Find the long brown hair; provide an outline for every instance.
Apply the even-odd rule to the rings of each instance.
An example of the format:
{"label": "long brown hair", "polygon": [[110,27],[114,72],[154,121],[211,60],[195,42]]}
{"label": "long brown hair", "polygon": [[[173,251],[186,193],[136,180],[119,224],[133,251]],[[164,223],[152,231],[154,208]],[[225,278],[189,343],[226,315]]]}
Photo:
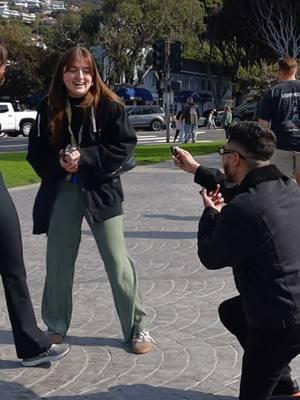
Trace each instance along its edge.
{"label": "long brown hair", "polygon": [[93,84],[84,98],[80,106],[87,109],[93,106],[96,111],[103,97],[106,97],[117,102],[121,102],[119,98],[102,80],[100,76],[94,59],[90,52],[86,48],[80,47],[72,47],[63,54],[59,60],[51,83],[48,95],[48,102],[50,113],[49,127],[52,138],[52,143],[58,145],[61,141],[64,130],[64,121],[66,117],[66,107],[67,91],[63,80],[63,76],[65,69],[71,66],[75,59],[84,59],[90,67],[93,80]]}
{"label": "long brown hair", "polygon": [[1,87],[5,80],[5,69],[7,61],[8,54],[6,48],[2,45],[0,43],[0,66],[1,70],[0,73],[0,85]]}

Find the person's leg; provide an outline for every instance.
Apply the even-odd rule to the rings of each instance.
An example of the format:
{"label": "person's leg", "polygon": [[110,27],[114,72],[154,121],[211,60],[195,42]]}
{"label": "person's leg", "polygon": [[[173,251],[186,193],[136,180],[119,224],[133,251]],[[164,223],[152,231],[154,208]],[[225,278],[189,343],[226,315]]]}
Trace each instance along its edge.
{"label": "person's leg", "polygon": [[64,182],[61,187],[56,200],[50,222],[48,234],[46,265],[47,270],[42,305],[42,317],[50,332],[54,332],[64,336],[70,326],[72,311],[72,293],[75,261],[77,256],[81,237],[81,227],[83,215],[83,204],[82,193],[80,185]]}
{"label": "person's leg", "polygon": [[194,144],[196,140],[195,135],[196,137],[196,126],[194,123],[191,128],[192,143],[193,142]]}
{"label": "person's leg", "polygon": [[185,139],[184,125],[183,127],[182,125],[182,128],[180,130],[180,134],[179,141],[182,143],[184,143]]}
{"label": "person's leg", "polygon": [[300,353],[300,326],[295,326],[279,332],[261,332],[250,330],[247,340],[246,348],[243,359],[242,371],[240,389],[240,400],[269,400],[274,392],[275,388],[287,367],[290,362]]}
{"label": "person's leg", "polygon": [[[226,328],[237,338],[243,349],[245,349],[247,340],[248,333],[248,329],[246,319],[242,307],[240,295],[235,297],[227,300],[220,304],[219,309],[219,316],[221,321]],[[297,386],[296,381],[292,380],[291,373],[291,369],[288,365],[283,371],[279,381],[274,390],[274,394],[288,394],[293,393],[297,390]]]}
{"label": "person's leg", "polygon": [[228,139],[229,135],[228,134],[228,126],[224,126],[225,134],[226,139]]}
{"label": "person's leg", "polygon": [[300,185],[300,152],[294,152],[294,173],[295,179],[298,185]]}
{"label": "person's leg", "polygon": [[3,283],[8,311],[14,337],[17,355],[20,358],[25,358],[32,357],[44,352],[50,347],[50,343],[42,331],[38,328],[35,317],[26,281],[26,272],[24,264],[20,226],[18,216],[14,205],[0,175],[0,199],[1,203],[0,214],[0,250],[1,256],[0,267],[0,271]]}
{"label": "person's leg", "polygon": [[285,175],[289,177],[294,178],[294,174],[295,162],[293,152],[277,149],[276,149],[271,159],[271,163],[276,165],[279,170]]}
{"label": "person's leg", "polygon": [[173,142],[175,143],[178,136],[180,132],[180,130],[178,129],[176,129]]}
{"label": "person's leg", "polygon": [[120,320],[123,333],[126,340],[130,340],[134,334],[143,331],[146,327],[146,314],[138,290],[138,283],[134,265],[127,252],[123,230],[123,216],[119,216],[109,219],[101,223],[95,223],[90,225],[107,272],[111,286],[117,312]]}
{"label": "person's leg", "polygon": [[235,336],[236,336],[239,342],[243,348],[245,348],[246,340],[248,334],[248,330],[245,316],[242,308],[241,299],[240,295],[226,300],[220,304],[219,309],[219,316],[221,321],[226,328]]}
{"label": "person's leg", "polygon": [[184,143],[188,143],[190,139],[191,129],[191,124],[185,124],[184,127],[185,136]]}

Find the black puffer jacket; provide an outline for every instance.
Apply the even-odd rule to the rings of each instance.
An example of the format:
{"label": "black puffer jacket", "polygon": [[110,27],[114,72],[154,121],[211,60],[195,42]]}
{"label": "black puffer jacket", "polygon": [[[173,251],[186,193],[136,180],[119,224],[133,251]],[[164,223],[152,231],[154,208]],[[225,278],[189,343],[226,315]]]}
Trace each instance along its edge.
{"label": "black puffer jacket", "polygon": [[[84,120],[82,140],[80,146],[81,157],[80,162],[80,178],[86,204],[91,218],[95,221],[101,221],[122,214],[123,189],[117,172],[129,155],[133,154],[137,139],[129,123],[125,109],[122,105],[105,97],[95,112],[96,132],[93,125],[91,116],[87,116]],[[34,224],[33,233],[47,233],[48,226],[59,183],[66,178],[66,173],[59,163],[59,150],[65,148],[71,141],[67,125],[67,119],[65,117],[66,133],[60,146],[52,146],[48,126],[48,106],[46,97],[42,102],[39,108],[36,121],[30,133],[27,159],[42,180],[40,188],[36,198],[33,213]]]}
{"label": "black puffer jacket", "polygon": [[285,177],[274,165],[253,169],[245,178],[239,187],[239,192],[233,200],[218,214],[211,208],[206,208],[199,222],[198,241],[198,252],[201,262],[209,269],[217,269],[229,266],[233,267],[238,284],[248,325],[253,328],[267,330],[283,329],[288,326],[300,322],[300,189],[293,181]]}

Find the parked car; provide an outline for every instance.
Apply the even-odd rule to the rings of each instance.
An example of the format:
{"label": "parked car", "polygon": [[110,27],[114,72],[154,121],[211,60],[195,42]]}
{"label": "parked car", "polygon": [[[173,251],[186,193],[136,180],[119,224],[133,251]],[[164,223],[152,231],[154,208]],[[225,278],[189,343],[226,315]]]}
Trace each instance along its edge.
{"label": "parked car", "polygon": [[24,136],[28,136],[31,128],[36,118],[37,112],[32,110],[16,111],[14,108],[12,103],[8,102],[0,102],[0,135],[8,134],[10,136],[17,136],[21,133]]}
{"label": "parked car", "polygon": [[133,128],[149,128],[154,131],[158,131],[162,129],[166,124],[165,119],[165,115],[162,107],[158,106],[146,105],[141,106],[128,106],[126,107],[128,115],[129,120]]}
{"label": "parked car", "polygon": [[254,101],[256,102],[249,102],[241,105],[234,108],[232,114],[232,120],[235,122],[239,122],[245,120],[255,120],[256,117],[256,113],[258,105],[258,101]]}

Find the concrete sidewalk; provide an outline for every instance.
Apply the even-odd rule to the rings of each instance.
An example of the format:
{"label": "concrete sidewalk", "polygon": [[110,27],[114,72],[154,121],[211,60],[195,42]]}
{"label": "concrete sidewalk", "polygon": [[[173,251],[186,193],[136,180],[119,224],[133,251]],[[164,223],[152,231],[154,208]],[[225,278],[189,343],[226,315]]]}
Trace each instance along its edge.
{"label": "concrete sidewalk", "polygon": [[[137,168],[122,177],[125,194],[125,231],[129,252],[135,261],[140,281],[140,290],[149,315],[149,328],[158,345],[156,350],[150,354],[139,356],[132,354],[124,347],[107,277],[93,239],[88,227],[84,225],[74,284],[74,307],[72,325],[66,341],[72,345],[72,352],[59,363],[25,370],[17,363],[2,288],[0,290],[0,367],[1,371],[0,400],[30,400],[44,398],[54,400],[204,400],[214,399],[232,400],[237,398],[242,354],[238,343],[223,327],[218,318],[217,309],[220,302],[236,293],[230,268],[217,271],[207,271],[200,263],[197,256],[196,239],[197,226],[202,207],[198,186],[193,183],[193,176],[176,169],[171,161],[165,163]],[[29,285],[35,310],[41,327],[40,308],[45,270],[45,237],[32,235],[31,210],[37,187],[11,191],[20,216],[24,241],[24,249]],[[200,157],[204,165],[219,166],[219,157],[215,155]],[[293,363],[295,376],[300,375],[300,359]]]}

